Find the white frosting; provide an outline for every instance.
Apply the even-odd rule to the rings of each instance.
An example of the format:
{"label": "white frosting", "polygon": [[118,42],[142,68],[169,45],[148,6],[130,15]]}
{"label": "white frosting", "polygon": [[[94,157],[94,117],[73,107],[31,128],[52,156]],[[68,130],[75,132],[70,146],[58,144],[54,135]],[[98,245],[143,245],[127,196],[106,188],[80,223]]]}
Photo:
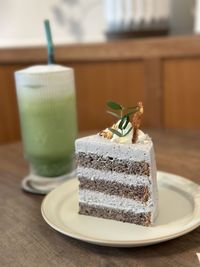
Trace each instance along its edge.
{"label": "white frosting", "polygon": [[136,143],[148,143],[148,142],[150,139],[150,137],[142,131],[140,130],[138,130],[138,137]]}
{"label": "white frosting", "polygon": [[93,205],[97,206],[110,208],[114,209],[123,210],[127,212],[131,212],[131,211],[135,213],[146,212],[153,212],[154,208],[154,207],[151,200],[145,203],[127,198],[120,197],[115,195],[111,195],[105,194],[101,192],[93,191],[82,189],[83,190],[79,190],[79,199],[81,203],[84,203],[89,205]]}
{"label": "white frosting", "polygon": [[113,142],[107,139],[102,137],[97,134],[98,135],[94,135],[81,138],[76,140],[75,143],[76,153],[81,152],[89,153],[93,153],[104,157],[111,157],[124,160],[133,161],[143,161],[150,162],[151,160],[151,155],[153,147],[153,143],[152,143],[151,139],[148,139],[148,142],[143,143],[129,144],[121,144]]}
{"label": "white frosting", "polygon": [[109,171],[103,171],[95,169],[78,166],[77,171],[77,176],[80,177],[84,177],[88,179],[93,181],[98,180],[103,180],[107,181],[120,183],[126,185],[133,185],[137,186],[142,185],[151,186],[151,181],[150,183],[151,177],[135,175],[126,174],[124,173],[120,173]]}
{"label": "white frosting", "polygon": [[157,178],[157,171],[155,157],[154,149],[152,149],[151,157],[150,172],[152,180],[151,189],[152,200],[154,204],[154,209],[152,217],[152,222],[157,217],[158,213],[158,195]]}
{"label": "white frosting", "polygon": [[[124,135],[123,137],[119,137],[118,135],[114,134],[111,140],[113,142],[115,142],[121,144],[132,144],[133,128],[127,135],[126,134],[128,131],[132,126],[133,125],[129,122],[125,129],[124,128],[123,133],[118,127],[120,121],[119,120],[116,124],[117,129],[116,130]],[[150,137],[146,134],[140,130],[138,130],[138,137],[136,141],[136,143],[148,143],[148,142],[150,139]],[[106,130],[110,131],[107,129],[106,129]]]}

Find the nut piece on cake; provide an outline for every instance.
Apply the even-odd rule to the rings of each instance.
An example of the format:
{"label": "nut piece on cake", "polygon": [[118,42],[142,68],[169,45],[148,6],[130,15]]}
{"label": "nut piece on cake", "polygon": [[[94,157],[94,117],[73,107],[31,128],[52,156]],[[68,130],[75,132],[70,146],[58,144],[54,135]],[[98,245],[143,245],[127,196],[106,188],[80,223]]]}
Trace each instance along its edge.
{"label": "nut piece on cake", "polygon": [[[131,116],[141,111],[138,106],[134,107],[124,114],[124,107],[116,103],[110,101],[109,107],[119,111],[119,121],[112,127],[105,130],[106,134],[109,130],[113,136],[108,138],[104,135],[94,135],[77,139],[75,143],[77,163],[77,171],[79,182],[79,213],[81,214],[99,217],[107,219],[112,219],[124,222],[133,223],[145,226],[149,226],[154,222],[157,212],[157,199],[158,201],[156,174],[156,165],[154,155],[153,143],[149,136],[145,134],[137,127],[137,131],[135,143],[132,143],[134,132],[134,125],[131,124]],[[141,120],[141,114],[139,114],[139,120]]]}

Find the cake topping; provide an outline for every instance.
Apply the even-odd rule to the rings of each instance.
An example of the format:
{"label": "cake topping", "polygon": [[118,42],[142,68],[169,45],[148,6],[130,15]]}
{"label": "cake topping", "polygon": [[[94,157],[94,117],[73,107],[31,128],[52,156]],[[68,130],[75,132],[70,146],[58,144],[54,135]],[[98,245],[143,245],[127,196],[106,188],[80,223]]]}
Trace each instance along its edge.
{"label": "cake topping", "polygon": [[[99,134],[101,136],[108,139],[112,139],[113,138],[113,134],[108,128],[106,129],[101,131]],[[113,126],[110,128],[114,129],[117,129],[117,127],[114,123]]]}
{"label": "cake topping", "polygon": [[137,141],[138,137],[138,131],[141,123],[141,119],[142,115],[144,112],[144,110],[142,102],[139,102],[138,105],[138,111],[135,111],[137,112],[133,115],[132,122],[133,132],[132,139],[132,143],[135,143]]}
{"label": "cake topping", "polygon": [[128,144],[135,143],[139,143],[146,142],[144,141],[150,138],[140,130],[139,129],[141,122],[141,117],[144,111],[143,107],[142,102],[138,102],[137,106],[130,107],[126,108],[123,106],[119,104],[112,101],[110,101],[106,103],[108,107],[114,111],[112,111],[108,110],[107,113],[113,116],[118,119],[117,123],[112,125],[113,126],[102,131],[98,134],[102,137],[118,143],[124,143]]}

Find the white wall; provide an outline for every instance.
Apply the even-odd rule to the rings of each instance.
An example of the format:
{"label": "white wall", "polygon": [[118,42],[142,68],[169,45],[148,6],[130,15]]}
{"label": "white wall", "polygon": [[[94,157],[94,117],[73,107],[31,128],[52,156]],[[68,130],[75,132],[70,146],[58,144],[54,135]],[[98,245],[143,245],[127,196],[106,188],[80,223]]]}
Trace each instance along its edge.
{"label": "white wall", "polygon": [[104,29],[103,8],[102,1],[96,0],[86,0],[88,1],[80,0],[0,0],[0,46],[32,45],[43,44],[45,41],[43,21],[46,18],[50,19],[55,44],[62,43],[100,41],[104,40]]}
{"label": "white wall", "polygon": [[[54,41],[55,44],[80,42],[97,42],[105,40],[104,33],[105,29],[104,8],[103,4],[105,0],[24,0],[0,0],[0,47],[5,46],[21,46],[34,45],[32,46],[43,44],[46,42],[44,32],[43,21],[46,17],[50,19]],[[171,34],[187,34],[193,32],[193,20],[192,11],[195,0],[171,0],[172,4],[171,9]]]}

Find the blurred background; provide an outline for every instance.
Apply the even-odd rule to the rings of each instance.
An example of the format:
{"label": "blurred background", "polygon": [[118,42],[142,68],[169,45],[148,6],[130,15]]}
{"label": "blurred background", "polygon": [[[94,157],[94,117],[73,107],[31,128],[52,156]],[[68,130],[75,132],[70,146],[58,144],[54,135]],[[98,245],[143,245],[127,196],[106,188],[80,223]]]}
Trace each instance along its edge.
{"label": "blurred background", "polygon": [[43,20],[46,18],[50,19],[55,47],[56,63],[73,67],[75,71],[77,96],[77,104],[79,132],[106,128],[112,119],[105,113],[105,104],[107,100],[117,101],[125,105],[134,105],[140,100],[144,102],[145,112],[144,127],[159,128],[200,129],[200,112],[198,108],[200,101],[200,38],[198,34],[200,30],[200,0],[93,0],[4,0],[0,0],[0,122],[0,143],[6,143],[20,140],[20,134],[18,114],[13,74],[14,71],[32,65],[46,63],[46,53]]}
{"label": "blurred background", "polygon": [[0,41],[0,46],[14,46],[31,45],[31,46],[44,44],[44,37],[42,23],[45,18],[49,18],[51,22],[56,44],[62,44],[80,42],[96,42],[105,41],[110,35],[118,37],[123,34],[127,33],[126,37],[134,37],[140,35],[174,35],[191,34],[199,28],[195,10],[198,10],[198,1],[192,0],[94,0],[45,0],[41,1],[37,0],[1,0],[0,7],[0,30],[1,34]]}

